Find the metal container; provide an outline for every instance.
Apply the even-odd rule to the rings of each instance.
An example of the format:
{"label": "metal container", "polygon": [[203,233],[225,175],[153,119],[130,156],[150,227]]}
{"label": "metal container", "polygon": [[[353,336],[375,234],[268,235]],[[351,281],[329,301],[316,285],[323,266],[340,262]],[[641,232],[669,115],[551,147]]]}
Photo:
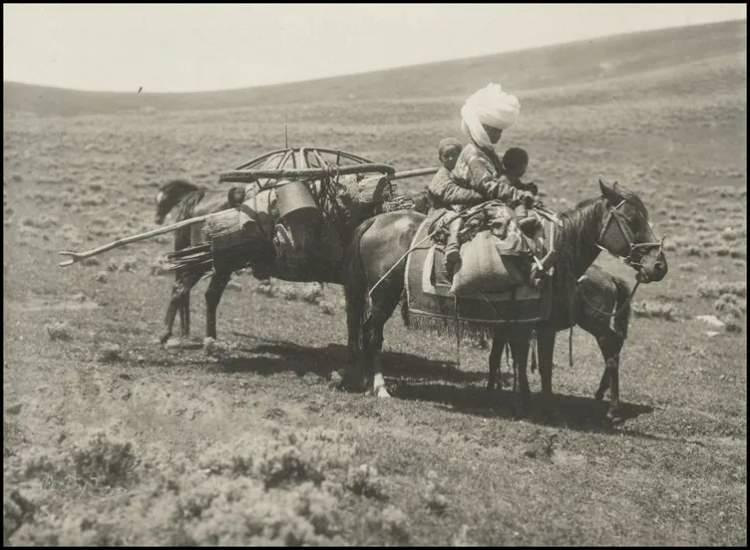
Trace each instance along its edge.
{"label": "metal container", "polygon": [[276,187],[277,205],[279,215],[282,219],[291,213],[303,210],[311,210],[320,211],[307,185],[301,182],[294,181],[292,182],[284,183]]}

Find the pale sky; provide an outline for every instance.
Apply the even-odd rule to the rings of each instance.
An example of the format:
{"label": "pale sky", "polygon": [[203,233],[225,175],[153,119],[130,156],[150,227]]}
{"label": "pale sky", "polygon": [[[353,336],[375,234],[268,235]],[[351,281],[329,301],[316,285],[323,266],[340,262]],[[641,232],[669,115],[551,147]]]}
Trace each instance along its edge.
{"label": "pale sky", "polygon": [[3,4],[3,42],[4,80],[99,91],[132,91],[141,86],[151,92],[215,90],[301,80],[494,53],[613,34],[746,18],[746,4],[556,4],[355,4],[201,5]]}

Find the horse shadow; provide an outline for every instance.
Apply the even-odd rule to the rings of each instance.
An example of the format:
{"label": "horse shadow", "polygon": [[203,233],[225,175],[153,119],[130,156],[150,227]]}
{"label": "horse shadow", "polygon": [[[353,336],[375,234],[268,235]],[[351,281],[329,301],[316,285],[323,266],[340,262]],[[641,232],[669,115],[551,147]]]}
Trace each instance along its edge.
{"label": "horse shadow", "polygon": [[[301,376],[311,372],[326,379],[335,371],[347,368],[351,362],[348,346],[338,344],[329,344],[323,347],[315,347],[300,345],[286,340],[262,338],[234,331],[233,335],[258,342],[253,346],[241,346],[236,350],[251,355],[246,357],[234,357],[221,360],[219,364],[222,372],[251,372],[262,375],[268,375],[284,372],[294,372]],[[464,383],[470,383],[482,380],[487,376],[483,373],[461,371],[454,362],[433,360],[405,353],[386,351],[382,353],[384,376],[401,380]]]}
{"label": "horse shadow", "polygon": [[[522,407],[520,394],[507,389],[489,391],[484,387],[475,385],[467,386],[451,386],[436,384],[409,384],[397,383],[391,392],[392,397],[401,399],[434,402],[440,410],[460,414],[469,414],[486,418],[503,418],[511,420],[524,420],[535,424],[572,429],[578,431],[612,433],[619,432],[617,426],[612,424],[606,417],[609,405],[607,400],[600,401],[590,397],[554,393],[545,407],[541,394],[533,393],[526,407]],[[621,401],[618,424],[654,411],[653,407]]]}
{"label": "horse shadow", "polygon": [[[552,414],[545,411],[540,394],[532,393],[528,406],[522,409],[520,395],[508,389],[488,391],[485,387],[487,372],[469,372],[459,369],[454,362],[433,360],[407,353],[384,351],[382,355],[383,372],[392,398],[414,401],[424,401],[436,404],[439,409],[458,414],[469,414],[486,418],[522,419],[532,423],[590,432],[619,433],[606,418],[609,402],[588,397],[555,393],[550,399]],[[348,347],[340,344],[329,344],[324,347],[311,347],[284,340],[263,338],[235,332],[236,336],[257,341],[255,346],[242,346],[237,350],[248,353],[252,356],[224,359],[219,362],[219,368],[226,373],[250,372],[266,376],[289,371],[301,376],[311,372],[322,378],[329,378],[332,372],[345,368],[351,363]],[[654,411],[653,407],[621,401],[620,418],[623,422]],[[505,387],[509,386],[512,374],[505,372],[500,374]]]}

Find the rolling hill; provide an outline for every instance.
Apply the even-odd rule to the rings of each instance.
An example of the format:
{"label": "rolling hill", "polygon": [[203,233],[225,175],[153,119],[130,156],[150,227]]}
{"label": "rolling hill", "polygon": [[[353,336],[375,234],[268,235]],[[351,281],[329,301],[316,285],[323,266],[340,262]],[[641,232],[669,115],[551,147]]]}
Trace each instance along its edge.
{"label": "rolling hill", "polygon": [[633,78],[646,71],[673,70],[678,67],[739,55],[746,61],[746,20],[621,35],[493,55],[397,68],[388,70],[276,85],[210,92],[184,93],[149,93],[89,92],[4,81],[4,111],[24,111],[44,115],[102,114],[141,109],[180,110],[234,108],[265,105],[298,104],[415,98],[462,98],[490,80],[500,81],[507,89],[517,91],[617,81],[622,78]]}

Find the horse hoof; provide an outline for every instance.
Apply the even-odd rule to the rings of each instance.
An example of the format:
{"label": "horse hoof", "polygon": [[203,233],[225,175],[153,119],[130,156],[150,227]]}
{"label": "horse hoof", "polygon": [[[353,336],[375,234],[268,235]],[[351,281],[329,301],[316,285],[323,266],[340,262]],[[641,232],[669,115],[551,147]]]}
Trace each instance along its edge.
{"label": "horse hoof", "polygon": [[621,424],[626,420],[621,414],[620,410],[608,410],[606,417],[610,424],[614,425]]}
{"label": "horse hoof", "polygon": [[204,338],[203,350],[207,355],[212,356],[218,357],[228,355],[232,350],[232,346],[222,341],[218,341],[215,339],[210,337]]}
{"label": "horse hoof", "polygon": [[385,387],[379,387],[375,392],[376,397],[379,398],[390,398],[391,396]]}
{"label": "horse hoof", "polygon": [[183,343],[184,342],[180,339],[176,338],[171,338],[162,343],[162,344],[165,349],[176,349],[182,347]]}
{"label": "horse hoof", "polygon": [[171,334],[164,334],[166,335],[162,335],[159,339],[159,343],[161,346],[165,346],[167,342],[171,337]]}

